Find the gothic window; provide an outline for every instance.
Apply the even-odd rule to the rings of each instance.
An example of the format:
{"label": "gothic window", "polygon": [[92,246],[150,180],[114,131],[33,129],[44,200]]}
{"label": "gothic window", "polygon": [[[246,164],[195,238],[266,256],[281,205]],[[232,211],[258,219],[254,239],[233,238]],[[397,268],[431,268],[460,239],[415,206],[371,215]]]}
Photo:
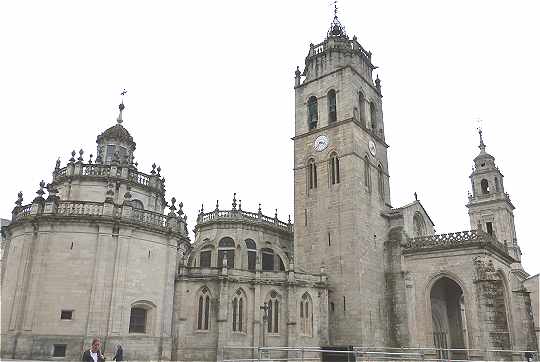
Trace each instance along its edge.
{"label": "gothic window", "polygon": [[315,129],[317,127],[318,117],[318,110],[317,99],[315,96],[311,96],[308,100],[308,124],[309,130]]}
{"label": "gothic window", "polygon": [[367,154],[364,158],[364,183],[369,192],[371,192],[371,183],[370,166],[370,162],[368,157]]}
{"label": "gothic window", "polygon": [[233,239],[229,237],[224,237],[219,241],[218,248],[218,266],[220,269],[223,265],[223,260],[226,254],[227,260],[227,268],[234,268],[235,244]]}
{"label": "gothic window", "polygon": [[375,133],[377,130],[377,113],[375,104],[372,101],[370,104],[370,116],[371,124],[371,128]]}
{"label": "gothic window", "polygon": [[279,324],[280,308],[280,304],[277,292],[272,291],[269,299],[267,303],[268,308],[267,313],[267,333],[279,333]]}
{"label": "gothic window", "polygon": [[328,104],[328,123],[336,122],[337,120],[337,112],[336,93],[333,89],[328,92],[327,98]]}
{"label": "gothic window", "polygon": [[333,153],[330,157],[330,168],[331,184],[338,184],[340,181],[340,176],[339,159],[336,153]]}
{"label": "gothic window", "polygon": [[384,177],[382,167],[380,164],[378,167],[378,189],[381,200],[384,200],[385,195],[384,184]]}
{"label": "gothic window", "polygon": [[209,330],[209,323],[210,303],[210,299],[209,290],[204,286],[198,296],[198,302],[197,325],[197,330]]}
{"label": "gothic window", "polygon": [[365,97],[363,93],[361,92],[359,92],[359,114],[361,126],[362,125],[365,129],[366,125],[365,104]]}
{"label": "gothic window", "polygon": [[310,159],[308,162],[308,185],[309,189],[312,189],[317,188],[317,167],[314,160]]}
{"label": "gothic window", "polygon": [[202,249],[200,253],[200,263],[199,263],[201,268],[208,268],[211,266],[211,262],[212,250],[211,251],[212,246],[211,245],[207,245],[202,248]]}
{"label": "gothic window", "polygon": [[426,227],[424,219],[422,215],[418,212],[416,212],[413,218],[414,228],[415,237],[425,236],[426,232]]}
{"label": "gothic window", "polygon": [[302,296],[300,303],[300,324],[301,334],[307,336],[312,336],[313,326],[313,306],[311,298],[307,292]]}
{"label": "gothic window", "polygon": [[272,249],[268,248],[263,248],[262,250],[261,248],[262,260],[262,270],[265,271],[274,271],[274,264],[275,266],[274,259],[274,252]]}
{"label": "gothic window", "polygon": [[489,188],[489,184],[487,179],[482,179],[481,182],[481,189],[483,194],[489,194],[490,190]]}
{"label": "gothic window", "polygon": [[131,310],[129,326],[129,333],[145,333],[146,331],[147,309],[140,307],[132,307]]}
{"label": "gothic window", "polygon": [[240,289],[236,291],[236,292],[232,302],[232,310],[233,314],[232,321],[232,328],[233,332],[246,332],[246,314],[245,310],[246,306],[246,298]]}

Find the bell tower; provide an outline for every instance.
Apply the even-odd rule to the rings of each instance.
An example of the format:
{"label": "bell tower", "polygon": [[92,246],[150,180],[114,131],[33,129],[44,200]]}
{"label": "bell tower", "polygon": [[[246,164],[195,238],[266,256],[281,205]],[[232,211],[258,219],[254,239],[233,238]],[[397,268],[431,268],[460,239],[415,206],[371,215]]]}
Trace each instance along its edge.
{"label": "bell tower", "polygon": [[325,39],[317,45],[310,44],[303,72],[297,67],[295,75],[294,193],[295,197],[295,265],[308,272],[323,270],[327,273],[330,285],[329,302],[329,343],[333,345],[374,345],[384,343],[386,324],[383,298],[384,290],[383,246],[388,226],[381,213],[390,209],[390,196],[387,151],[384,132],[380,78],[373,79],[372,53],[364,49],[355,36],[351,40],[337,17],[337,10]]}
{"label": "bell tower", "polygon": [[484,144],[482,130],[479,129],[480,144],[479,145],[480,153],[474,160],[474,166],[470,177],[472,185],[472,194],[469,193],[469,201],[467,205],[469,211],[471,229],[481,229],[494,237],[500,242],[506,245],[509,254],[520,263],[521,257],[521,252],[517,242],[513,211],[515,208],[504,188],[503,176],[499,168],[496,166],[494,157],[485,151],[486,145]]}

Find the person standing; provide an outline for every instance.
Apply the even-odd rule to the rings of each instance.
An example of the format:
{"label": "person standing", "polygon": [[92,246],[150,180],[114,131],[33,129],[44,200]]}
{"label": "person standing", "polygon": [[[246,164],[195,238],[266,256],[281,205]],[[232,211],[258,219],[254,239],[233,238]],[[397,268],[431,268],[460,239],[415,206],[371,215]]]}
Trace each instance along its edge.
{"label": "person standing", "polygon": [[85,351],[82,356],[82,361],[87,362],[104,362],[105,358],[101,352],[100,348],[101,346],[101,342],[99,338],[93,338],[91,348]]}
{"label": "person standing", "polygon": [[121,346],[122,345],[117,345],[117,349],[114,358],[113,356],[113,360],[118,361],[123,361],[123,350]]}

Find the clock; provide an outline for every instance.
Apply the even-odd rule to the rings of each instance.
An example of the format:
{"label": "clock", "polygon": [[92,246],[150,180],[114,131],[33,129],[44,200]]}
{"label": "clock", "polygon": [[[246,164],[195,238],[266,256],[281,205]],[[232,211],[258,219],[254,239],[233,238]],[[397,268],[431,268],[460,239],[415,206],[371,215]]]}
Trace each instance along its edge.
{"label": "clock", "polygon": [[314,150],[320,152],[324,150],[328,146],[329,142],[329,140],[327,136],[325,135],[321,135],[317,137],[314,142],[313,145]]}
{"label": "clock", "polygon": [[374,141],[370,139],[368,145],[369,151],[373,157],[374,156],[376,155],[376,148],[375,143]]}

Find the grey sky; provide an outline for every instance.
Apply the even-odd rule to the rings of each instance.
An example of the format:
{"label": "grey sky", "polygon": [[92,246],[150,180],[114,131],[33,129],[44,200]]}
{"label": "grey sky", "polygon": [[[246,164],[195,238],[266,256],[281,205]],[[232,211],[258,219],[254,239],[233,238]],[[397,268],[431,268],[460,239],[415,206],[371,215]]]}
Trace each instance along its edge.
{"label": "grey sky", "polygon": [[[124,123],[137,143],[136,157],[140,170],[148,172],[153,161],[162,166],[169,197],[183,200],[191,229],[202,202],[209,211],[219,198],[223,207],[230,205],[233,192],[237,192],[244,209],[256,210],[258,202],[263,203],[263,212],[273,215],[275,207],[283,220],[293,210],[292,141],[294,122],[294,69],[303,65],[310,43],[322,42],[332,17],[331,1],[146,1],[64,1],[5,1],[0,6],[0,153],[2,157],[2,191],[0,195],[0,216],[8,219],[19,189],[25,193],[25,204],[32,201],[41,178],[48,182],[58,156],[64,165],[72,149],[85,149],[85,159],[94,152],[96,135],[115,123],[121,88],[128,88]],[[527,272],[540,273],[540,267],[534,261],[540,250],[534,209],[539,200],[536,188],[539,179],[537,137],[540,50],[538,44],[540,3],[536,1],[340,1],[340,19],[350,36],[356,35],[363,46],[371,51],[382,82],[384,120],[389,152],[392,204],[396,207],[412,201],[415,190],[440,233],[470,229],[466,206],[472,160],[478,153],[475,119],[483,119],[485,143],[505,176],[505,187],[514,203],[518,238]]]}

